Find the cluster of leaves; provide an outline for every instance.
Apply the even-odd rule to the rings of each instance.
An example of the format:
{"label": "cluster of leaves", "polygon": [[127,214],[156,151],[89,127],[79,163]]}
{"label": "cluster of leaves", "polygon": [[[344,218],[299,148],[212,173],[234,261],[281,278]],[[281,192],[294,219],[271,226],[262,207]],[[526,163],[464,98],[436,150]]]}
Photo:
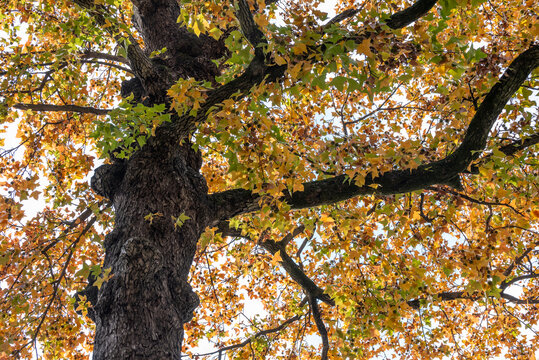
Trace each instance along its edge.
{"label": "cluster of leaves", "polygon": [[146,144],[147,139],[151,136],[155,136],[155,132],[158,126],[166,122],[170,122],[170,114],[165,112],[165,104],[148,107],[140,103],[133,106],[129,98],[120,103],[117,108],[111,110],[105,122],[95,122],[95,129],[90,136],[95,139],[95,143],[100,152],[102,158],[112,158],[127,159],[137,150]]}
{"label": "cluster of leaves", "polygon": [[[203,173],[212,193],[240,187],[265,196],[261,212],[230,221],[240,234],[230,239],[209,228],[201,240],[190,282],[202,299],[194,321],[186,325],[186,349],[194,356],[196,346],[210,343],[218,349],[228,347],[231,358],[315,358],[319,352],[318,331],[307,307],[304,292],[282,267],[287,253],[313,282],[334,300],[334,305],[321,304],[332,358],[482,358],[531,356],[539,344],[537,333],[538,309],[531,301],[516,302],[507,297],[509,287],[522,286],[513,297],[534,300],[537,296],[539,217],[539,168],[536,145],[509,157],[499,149],[503,145],[535,135],[537,127],[537,72],[513,98],[491,133],[487,153],[475,165],[480,173],[463,175],[461,189],[439,186],[405,195],[369,196],[337,204],[291,212],[281,195],[303,190],[303,183],[345,173],[360,186],[368,174],[378,175],[393,169],[410,168],[443,157],[455,149],[479,103],[512,59],[539,37],[539,25],[532,1],[446,0],[412,26],[393,31],[383,24],[388,15],[409,5],[409,1],[337,1],[336,12],[357,8],[355,16],[330,26],[321,25],[330,17],[321,10],[321,1],[302,0],[267,5],[262,1],[251,2],[254,18],[268,40],[265,49],[276,65],[288,64],[287,76],[279,83],[264,83],[252,89],[248,98],[231,98],[210,112],[193,137],[193,143],[204,155]],[[103,233],[111,230],[111,212],[91,192],[86,182],[94,164],[94,148],[103,156],[130,157],[170,116],[164,105],[150,108],[118,99],[119,85],[129,70],[123,62],[89,55],[120,53],[113,34],[97,26],[91,16],[67,1],[6,1],[0,5],[0,68],[3,130],[20,143],[2,150],[0,185],[0,357],[11,354],[30,359],[33,342],[49,358],[83,358],[91,349],[92,324],[74,313],[73,293],[83,287],[91,269],[101,261]],[[255,52],[237,28],[234,5],[212,1],[182,1],[181,21],[197,35],[225,36],[230,56],[218,63],[224,72],[216,81],[226,83],[245,70]],[[168,91],[175,111],[195,115],[208,87],[184,78]],[[21,103],[116,108],[100,121],[91,113],[16,111],[12,107]],[[110,29],[130,30],[130,1],[107,1]],[[265,239],[281,240],[301,225],[305,228],[285,249],[272,253],[263,247]],[[178,232],[188,218],[182,213],[175,219]]]}

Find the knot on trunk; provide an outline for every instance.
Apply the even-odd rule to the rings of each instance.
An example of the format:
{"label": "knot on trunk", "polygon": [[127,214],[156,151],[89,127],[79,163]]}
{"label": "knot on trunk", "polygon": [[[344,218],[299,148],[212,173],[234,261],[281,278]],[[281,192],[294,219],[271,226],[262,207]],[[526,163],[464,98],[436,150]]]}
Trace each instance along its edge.
{"label": "knot on trunk", "polygon": [[134,237],[128,239],[123,245],[120,252],[118,264],[120,264],[119,268],[127,276],[135,275],[139,277],[146,277],[159,271],[163,266],[163,256],[157,248],[151,244],[149,240],[145,238]]}
{"label": "knot on trunk", "polygon": [[112,201],[117,190],[124,176],[125,172],[125,165],[119,162],[112,164],[106,164],[99,167],[95,170],[94,174],[91,179],[91,188],[98,194],[111,200]]}
{"label": "knot on trunk", "polygon": [[194,315],[194,310],[199,306],[200,302],[198,295],[195,293],[189,283],[184,280],[177,280],[173,277],[169,277],[169,287],[171,294],[175,299],[176,311],[178,318],[182,324],[191,321]]}

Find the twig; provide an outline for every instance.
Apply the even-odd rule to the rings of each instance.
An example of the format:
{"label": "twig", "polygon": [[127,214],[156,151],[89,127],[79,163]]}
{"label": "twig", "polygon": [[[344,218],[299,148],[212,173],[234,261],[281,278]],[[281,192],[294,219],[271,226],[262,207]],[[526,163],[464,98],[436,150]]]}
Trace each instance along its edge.
{"label": "twig", "polygon": [[[254,339],[283,330],[289,325],[300,319],[302,315],[295,315],[282,323],[278,326],[274,328],[264,330],[257,333],[240,343],[235,344],[224,347],[212,352],[197,354],[192,355],[196,357],[208,356],[227,351],[232,350],[243,347],[251,343]],[[186,355],[182,355],[182,357],[190,357]]]}
{"label": "twig", "polygon": [[33,104],[19,103],[14,105],[14,108],[21,110],[43,111],[46,112],[75,112],[92,114],[101,115],[105,115],[109,113],[112,109],[99,109],[91,107],[82,106],[74,105],[67,105],[39,104]]}

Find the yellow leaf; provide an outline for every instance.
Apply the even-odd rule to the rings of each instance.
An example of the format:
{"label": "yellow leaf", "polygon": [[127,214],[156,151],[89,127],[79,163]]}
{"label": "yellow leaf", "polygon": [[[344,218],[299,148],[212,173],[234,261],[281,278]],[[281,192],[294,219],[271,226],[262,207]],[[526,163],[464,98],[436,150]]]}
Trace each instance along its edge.
{"label": "yellow leaf", "polygon": [[280,262],[282,262],[282,258],[280,254],[280,250],[274,254],[272,258],[271,263],[274,267],[276,265]]}
{"label": "yellow leaf", "polygon": [[302,54],[307,52],[307,49],[306,44],[302,43],[298,43],[294,45],[292,49],[293,53],[296,55]]}
{"label": "yellow leaf", "polygon": [[373,55],[370,49],[371,42],[370,39],[364,39],[357,47],[356,49],[358,53],[366,55],[368,57],[372,56]]}
{"label": "yellow leaf", "polygon": [[320,221],[324,223],[334,223],[334,219],[330,217],[325,214],[322,214],[320,218]]}
{"label": "yellow leaf", "polygon": [[195,35],[199,36],[201,32],[200,28],[199,27],[199,22],[197,21],[195,21],[193,25],[193,30],[195,34]]}
{"label": "yellow leaf", "polygon": [[295,181],[293,185],[293,192],[305,191],[304,190],[304,185],[300,182],[299,181]]}
{"label": "yellow leaf", "polygon": [[255,20],[258,25],[262,28],[266,27],[269,23],[269,21],[266,15],[264,14],[260,14],[260,16],[257,16]]}
{"label": "yellow leaf", "polygon": [[286,64],[286,60],[282,57],[279,55],[275,55],[274,60],[277,65],[282,65]]}
{"label": "yellow leaf", "polygon": [[300,72],[302,67],[302,63],[300,62],[292,67],[289,71],[290,74],[293,79],[297,79],[298,77],[299,72]]}

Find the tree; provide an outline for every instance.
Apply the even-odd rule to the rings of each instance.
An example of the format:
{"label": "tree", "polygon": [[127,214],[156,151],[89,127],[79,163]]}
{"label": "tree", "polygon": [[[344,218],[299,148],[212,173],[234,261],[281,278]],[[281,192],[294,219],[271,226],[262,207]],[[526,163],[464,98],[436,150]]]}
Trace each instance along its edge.
{"label": "tree", "polygon": [[[328,17],[318,0],[289,1],[65,0],[2,1],[1,85],[2,117],[7,143],[2,153],[0,355],[29,358],[35,350],[49,358],[83,358],[92,350],[94,359],[181,359],[181,349],[195,357],[194,348],[202,340],[213,342],[217,350],[196,358],[383,358],[489,358],[502,355],[512,358],[530,358],[537,347],[539,211],[537,83],[539,21],[533,1],[338,1],[336,17]],[[247,318],[244,299],[264,310]]]}

